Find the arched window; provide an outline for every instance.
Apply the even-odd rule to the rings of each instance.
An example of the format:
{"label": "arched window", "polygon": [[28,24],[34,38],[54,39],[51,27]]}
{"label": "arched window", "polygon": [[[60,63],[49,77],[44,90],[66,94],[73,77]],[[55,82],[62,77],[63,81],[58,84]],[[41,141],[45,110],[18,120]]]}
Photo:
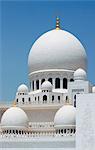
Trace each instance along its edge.
{"label": "arched window", "polygon": [[70,79],[70,82],[74,82],[74,79]]}
{"label": "arched window", "polygon": [[29,100],[28,98],[29,104],[31,102],[31,98],[29,96]]}
{"label": "arched window", "polygon": [[74,99],[76,100],[76,95],[74,95]]}
{"label": "arched window", "polygon": [[16,134],[18,134],[18,130],[16,130]]}
{"label": "arched window", "polygon": [[52,103],[54,100],[54,94],[52,97]]}
{"label": "arched window", "polygon": [[24,98],[22,98],[22,102],[24,103]]}
{"label": "arched window", "polygon": [[76,100],[74,100],[74,107],[76,107]]}
{"label": "arched window", "polygon": [[75,128],[74,130],[74,134],[76,132]]}
{"label": "arched window", "polygon": [[42,79],[41,82],[41,84],[46,80],[44,79]]}
{"label": "arched window", "polygon": [[47,101],[47,96],[45,94],[43,97],[43,101]]}
{"label": "arched window", "polygon": [[15,134],[15,130],[13,130],[14,135]]}
{"label": "arched window", "polygon": [[38,97],[38,102],[39,100],[39,95]]}
{"label": "arched window", "polygon": [[52,78],[49,78],[48,80],[52,85]]}
{"label": "arched window", "polygon": [[61,129],[61,133],[63,133],[63,129]]}
{"label": "arched window", "polygon": [[55,80],[55,88],[60,88],[60,80],[61,79],[57,78]]}
{"label": "arched window", "polygon": [[17,104],[18,103],[18,99],[16,99]]}
{"label": "arched window", "polygon": [[19,129],[19,134],[21,134],[21,131]]}
{"label": "arched window", "polygon": [[67,79],[65,77],[63,80],[63,89],[67,89]]}
{"label": "arched window", "polygon": [[74,107],[76,107],[76,94],[74,97]]}
{"label": "arched window", "polygon": [[39,80],[37,80],[36,83],[36,89],[39,89]]}
{"label": "arched window", "polygon": [[66,133],[66,129],[64,129],[64,133]]}
{"label": "arched window", "polygon": [[68,96],[66,96],[66,100],[68,100]]}
{"label": "arched window", "polygon": [[73,129],[71,129],[71,134],[73,131]]}
{"label": "arched window", "polygon": [[60,96],[58,96],[58,102],[60,102]]}
{"label": "arched window", "polygon": [[34,91],[34,81],[32,81],[32,87]]}

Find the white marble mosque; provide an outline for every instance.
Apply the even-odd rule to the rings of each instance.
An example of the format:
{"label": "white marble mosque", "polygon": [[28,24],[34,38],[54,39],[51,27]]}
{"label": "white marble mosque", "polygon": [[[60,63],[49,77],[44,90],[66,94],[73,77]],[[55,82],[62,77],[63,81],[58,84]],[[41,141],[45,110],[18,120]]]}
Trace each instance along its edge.
{"label": "white marble mosque", "polygon": [[[81,128],[85,125],[84,131],[89,125],[89,118],[83,119],[83,113],[85,117],[85,109],[86,111],[88,106],[90,112],[94,109],[88,104],[91,103],[91,99],[93,99],[93,106],[94,108],[95,94],[95,87],[88,81],[87,76],[87,59],[86,50],[78,39],[72,34],[66,31],[61,29],[59,17],[56,20],[56,28],[43,34],[36,40],[31,49],[28,56],[28,65],[29,73],[30,87],[24,84],[19,85],[15,97],[14,103],[9,105],[0,103],[0,121],[1,119],[0,128],[0,148],[38,148],[36,149],[45,148],[61,148],[64,150],[75,150],[77,147],[77,150],[85,150],[84,148],[82,149],[82,140],[83,136],[81,132]],[[94,116],[95,112],[92,116],[90,114],[90,120]],[[93,139],[95,140],[95,134],[92,135]],[[93,148],[95,142],[92,142]],[[86,124],[84,123],[86,119]],[[93,131],[95,132],[93,127]],[[90,150],[92,149],[85,149]]]}

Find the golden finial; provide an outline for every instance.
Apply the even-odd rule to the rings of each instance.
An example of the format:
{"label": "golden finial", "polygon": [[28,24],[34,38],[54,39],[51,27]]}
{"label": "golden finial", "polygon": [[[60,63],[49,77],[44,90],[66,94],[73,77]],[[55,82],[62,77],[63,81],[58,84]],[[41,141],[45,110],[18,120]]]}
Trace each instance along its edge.
{"label": "golden finial", "polygon": [[57,16],[56,21],[56,29],[59,30],[60,28],[60,20]]}
{"label": "golden finial", "polygon": [[16,101],[13,101],[13,102],[12,106],[15,107],[16,107]]}

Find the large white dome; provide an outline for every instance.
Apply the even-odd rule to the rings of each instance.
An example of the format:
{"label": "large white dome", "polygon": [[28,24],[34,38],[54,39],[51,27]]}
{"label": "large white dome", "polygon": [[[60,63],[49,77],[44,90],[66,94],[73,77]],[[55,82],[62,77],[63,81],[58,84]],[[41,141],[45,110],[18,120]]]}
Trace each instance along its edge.
{"label": "large white dome", "polygon": [[28,118],[26,114],[21,108],[17,107],[12,107],[8,109],[4,112],[4,113],[1,119],[1,123],[2,127],[15,128],[21,128],[19,127],[24,128],[28,126]]}
{"label": "large white dome", "polygon": [[76,118],[75,115],[76,117],[76,111],[75,107],[72,107],[74,106],[67,104],[69,105],[65,105],[59,109],[56,113],[54,118],[54,122],[55,128],[66,128],[71,127],[71,128],[75,126],[75,122]]}
{"label": "large white dome", "polygon": [[54,29],[54,30],[49,31],[44,34],[40,37],[38,39],[33,45],[30,51],[28,59],[29,73],[40,70],[53,69],[61,69],[74,70],[78,70],[76,69],[81,68],[85,70],[86,70],[87,57],[84,48],[80,42],[75,36],[68,32],[60,29],[58,30]]}

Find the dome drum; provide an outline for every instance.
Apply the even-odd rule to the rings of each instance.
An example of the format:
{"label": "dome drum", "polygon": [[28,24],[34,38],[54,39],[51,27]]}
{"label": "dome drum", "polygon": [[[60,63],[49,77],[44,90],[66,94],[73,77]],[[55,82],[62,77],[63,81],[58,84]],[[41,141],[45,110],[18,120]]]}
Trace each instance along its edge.
{"label": "dome drum", "polygon": [[67,81],[71,81],[69,80],[73,79],[73,75],[74,71],[70,70],[58,69],[53,69],[49,70],[46,70],[35,72],[31,74],[30,73],[31,90],[35,90],[38,89],[36,86],[38,85],[36,84],[39,84],[39,90],[40,88],[41,90],[41,86],[43,82],[42,82],[44,78],[44,81],[50,81],[52,83],[53,87],[54,90],[55,88],[55,79],[58,78],[59,78],[61,83],[62,87],[59,88],[63,88],[63,79],[67,79]]}
{"label": "dome drum", "polygon": [[54,79],[58,77],[60,77],[60,79],[63,78],[63,77],[68,79],[69,80],[74,77],[73,76],[74,71],[72,70],[58,69],[50,69],[48,70],[41,70],[37,72],[32,72],[34,73],[29,74],[29,77],[30,81],[37,80],[42,80],[44,78],[46,80],[48,80],[50,78],[54,78]]}

